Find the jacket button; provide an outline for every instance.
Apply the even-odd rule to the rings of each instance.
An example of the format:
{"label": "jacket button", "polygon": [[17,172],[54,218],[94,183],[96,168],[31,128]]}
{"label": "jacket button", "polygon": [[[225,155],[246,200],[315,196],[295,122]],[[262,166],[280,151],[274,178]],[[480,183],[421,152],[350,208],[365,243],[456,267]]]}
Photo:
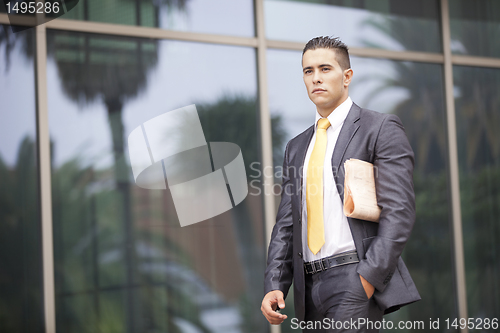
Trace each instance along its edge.
{"label": "jacket button", "polygon": [[302,258],[302,256],[303,256],[301,252],[300,253],[299,251],[298,256]]}
{"label": "jacket button", "polygon": [[299,224],[301,224],[302,220],[301,222],[301,218],[298,219]]}

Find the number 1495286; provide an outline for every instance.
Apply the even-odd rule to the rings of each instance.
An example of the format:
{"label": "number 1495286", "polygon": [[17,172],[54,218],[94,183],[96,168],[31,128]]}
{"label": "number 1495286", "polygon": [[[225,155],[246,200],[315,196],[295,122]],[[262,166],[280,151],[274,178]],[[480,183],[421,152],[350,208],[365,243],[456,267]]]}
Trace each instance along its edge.
{"label": "number 1495286", "polygon": [[16,2],[12,5],[10,1],[6,4],[7,8],[7,14],[42,14],[59,13],[60,7],[58,1],[51,2],[47,1],[48,2],[41,2],[32,1],[28,2]]}
{"label": "number 1495286", "polygon": [[494,319],[486,318],[456,318],[452,319],[448,318],[445,320],[447,328],[448,329],[452,328],[457,329],[466,329],[464,328],[473,329],[481,329],[488,330],[490,329],[495,330],[499,328],[498,318],[492,318]]}

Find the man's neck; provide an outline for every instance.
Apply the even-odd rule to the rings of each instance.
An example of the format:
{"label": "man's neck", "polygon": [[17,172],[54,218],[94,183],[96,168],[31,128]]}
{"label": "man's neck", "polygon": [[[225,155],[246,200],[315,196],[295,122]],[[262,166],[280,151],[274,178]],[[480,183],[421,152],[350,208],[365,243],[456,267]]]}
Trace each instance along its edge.
{"label": "man's neck", "polygon": [[350,95],[346,95],[343,99],[332,108],[320,109],[321,108],[317,107],[317,112],[324,118],[326,118],[334,111],[343,103],[346,101],[349,96]]}

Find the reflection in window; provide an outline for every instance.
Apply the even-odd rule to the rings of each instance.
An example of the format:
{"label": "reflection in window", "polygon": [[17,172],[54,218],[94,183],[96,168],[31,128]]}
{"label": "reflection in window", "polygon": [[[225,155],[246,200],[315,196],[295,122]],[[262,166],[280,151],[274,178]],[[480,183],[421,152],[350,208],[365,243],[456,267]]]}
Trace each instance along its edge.
{"label": "reflection in window", "polygon": [[441,52],[439,18],[439,3],[435,0],[416,1],[408,0],[349,1],[337,0],[265,0],[265,13],[266,35],[268,39],[303,42],[305,43],[313,37],[334,35],[340,37],[349,47],[369,47],[393,50],[405,50],[435,52]]}
{"label": "reflection in window", "polygon": [[500,99],[498,92],[500,88],[500,69],[494,69],[454,66],[454,75],[458,154],[459,160],[461,198],[468,307],[470,317],[489,318],[497,317],[500,312],[500,291],[498,284],[500,277],[500,230],[498,219],[500,212],[500,119],[499,115]]}
{"label": "reflection in window", "polygon": [[450,14],[451,42],[451,48],[453,53],[491,57],[500,57],[500,44],[497,42],[500,38],[500,2],[495,0],[481,0],[477,1],[457,0],[449,0]]}
{"label": "reflection in window", "polygon": [[256,66],[255,51],[251,48],[103,36],[48,30],[49,60],[47,64],[50,128],[53,145],[53,195],[57,322],[58,330],[82,332],[142,332],[149,331],[172,332],[267,332],[269,327],[260,309],[263,272],[265,265],[265,252],[261,194],[255,191],[232,210],[204,222],[181,228],[169,190],[147,190],[135,186],[127,153],[127,136],[132,130],[153,117],[189,104],[196,104],[207,141],[226,141],[238,144],[241,148],[249,180],[257,178],[260,167]]}
{"label": "reflection in window", "polygon": [[113,1],[91,0],[80,0],[76,7],[64,15],[64,19],[72,19],[89,21],[162,28],[170,30],[195,32],[250,37],[254,37],[254,9],[252,0],[213,0],[209,1],[201,0],[129,0]]}
{"label": "reflection in window", "polygon": [[29,30],[13,34],[10,26],[0,24],[0,183],[0,332],[40,332],[44,330],[43,311],[42,261],[41,248],[41,225],[40,221],[36,127],[35,85],[35,78],[33,52],[34,48],[34,30]]}

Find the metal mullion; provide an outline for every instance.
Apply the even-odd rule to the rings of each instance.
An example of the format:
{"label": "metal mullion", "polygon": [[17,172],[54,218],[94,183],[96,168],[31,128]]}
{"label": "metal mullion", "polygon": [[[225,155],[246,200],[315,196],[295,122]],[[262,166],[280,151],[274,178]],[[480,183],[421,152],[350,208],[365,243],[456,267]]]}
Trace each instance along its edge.
{"label": "metal mullion", "polygon": [[[168,30],[159,28],[143,27],[136,26],[85,21],[58,18],[45,23],[44,26],[48,29],[93,33],[107,35],[115,35],[127,37],[134,37],[188,41],[251,47],[257,47],[257,37],[244,37],[202,33],[187,32]],[[21,17],[18,25],[33,25],[33,19]],[[10,24],[8,14],[0,13],[0,24]]]}
{"label": "metal mullion", "polygon": [[262,160],[264,199],[265,208],[266,240],[269,244],[270,237],[275,220],[275,200],[272,194],[272,188],[274,184],[274,180],[273,171],[269,174],[265,174],[265,170],[273,170],[272,139],[271,119],[269,107],[267,76],[267,60],[266,55],[267,49],[265,37],[263,5],[263,0],[255,0],[256,10],[257,32],[258,47],[257,49],[258,57],[258,74],[260,119]]}
{"label": "metal mullion", "polygon": [[349,48],[349,53],[353,56],[373,58],[379,58],[400,61],[411,61],[415,62],[436,63],[442,64],[444,62],[444,58],[442,54],[436,53],[423,52],[413,51],[397,51],[380,49],[368,48],[356,48],[352,47],[354,48]]}
{"label": "metal mullion", "polygon": [[451,61],[453,65],[472,66],[477,67],[496,68],[500,68],[500,58],[481,57],[462,55],[451,55]]}
{"label": "metal mullion", "polygon": [[[452,202],[453,236],[456,284],[456,289],[458,304],[458,314],[460,318],[468,318],[467,307],[466,282],[464,256],[462,226],[460,199],[460,191],[458,161],[455,109],[453,87],[453,68],[450,43],[451,39],[449,15],[449,7],[448,0],[441,0],[441,12],[442,38],[444,58],[444,69],[445,89],[448,141],[451,195]],[[461,332],[469,332],[466,326]]]}
{"label": "metal mullion", "polygon": [[47,75],[46,70],[47,56],[46,33],[45,25],[36,26],[36,87],[37,119],[37,127],[40,185],[41,226],[42,236],[43,279],[43,292],[45,323],[45,333],[55,333],[56,329],[55,318],[55,295],[54,272],[53,232],[52,209],[51,168],[51,161],[47,92]]}
{"label": "metal mullion", "polygon": [[[34,27],[36,24],[36,17],[32,16],[19,15],[17,16],[13,15],[15,16],[11,16],[12,22],[16,25],[25,26],[29,26]],[[11,21],[6,13],[0,13],[0,24],[4,24],[11,25]]]}
{"label": "metal mullion", "polygon": [[[264,198],[264,213],[266,248],[266,253],[273,227],[275,223],[275,198],[273,193],[274,179],[274,175],[272,143],[272,133],[267,80],[267,43],[265,33],[264,0],[255,0],[255,15],[257,39],[258,85],[259,93],[260,126],[261,140],[262,162],[262,175]],[[270,325],[270,333],[281,333],[281,325]],[[266,173],[266,169],[271,171]]]}
{"label": "metal mullion", "polygon": [[253,37],[243,37],[201,33],[188,32],[168,30],[159,28],[143,27],[128,25],[114,24],[95,22],[61,19],[59,18],[46,23],[46,28],[51,29],[91,33],[132,37],[189,41],[240,46],[257,47],[257,38]]}

